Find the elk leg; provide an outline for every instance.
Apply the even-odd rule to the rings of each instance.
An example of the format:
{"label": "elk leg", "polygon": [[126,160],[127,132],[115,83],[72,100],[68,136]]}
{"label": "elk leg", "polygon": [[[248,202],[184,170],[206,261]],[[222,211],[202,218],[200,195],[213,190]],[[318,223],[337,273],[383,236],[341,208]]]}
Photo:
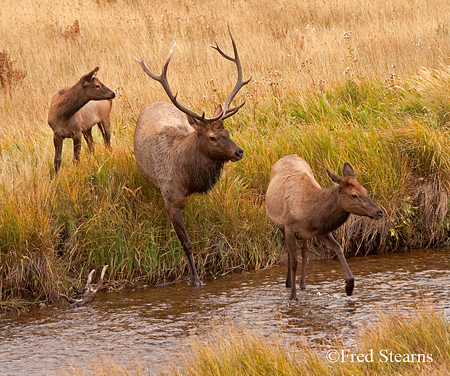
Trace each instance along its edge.
{"label": "elk leg", "polygon": [[296,287],[296,273],[298,264],[297,255],[297,247],[295,233],[289,229],[285,229],[285,237],[286,245],[288,253],[289,264],[288,277],[290,273],[291,290],[290,299],[293,300],[297,300]]}
{"label": "elk leg", "polygon": [[183,208],[176,207],[175,205],[170,203],[168,205],[166,202],[166,208],[177,235],[181,242],[184,250],[189,261],[191,270],[191,280],[193,286],[199,286],[203,285],[198,276],[193,258],[192,245],[187,232],[183,215]]}
{"label": "elk leg", "polygon": [[81,148],[82,138],[81,134],[77,135],[79,134],[73,136],[73,141],[74,155],[74,159],[76,163],[78,163],[80,158],[80,154]]}
{"label": "elk leg", "polygon": [[[291,279],[290,260],[290,256],[288,251],[287,250],[287,246],[286,239],[283,248],[283,252],[286,252],[287,254],[287,275],[285,285],[288,288],[292,287],[291,286]],[[280,229],[282,233],[284,238],[285,238],[285,233],[284,229]]]}
{"label": "elk leg", "polygon": [[93,153],[94,151],[94,142],[92,134],[92,128],[89,129],[84,131],[83,130],[83,135],[87,143],[89,153]]}
{"label": "elk leg", "polygon": [[110,142],[111,136],[110,126],[110,122],[109,121],[106,121],[98,123],[98,126],[101,132],[106,148],[111,151],[112,150]]}
{"label": "elk leg", "polygon": [[53,139],[55,150],[54,164],[55,174],[60,169],[61,163],[61,159],[63,143],[63,138],[55,134]]}
{"label": "elk leg", "polygon": [[306,269],[308,258],[308,245],[307,240],[302,240],[301,246],[302,264],[302,274],[300,287],[303,291],[306,287],[305,283],[306,273]]}
{"label": "elk leg", "polygon": [[319,235],[318,238],[331,248],[332,248],[338,257],[344,269],[346,276],[346,292],[348,296],[352,295],[353,290],[354,286],[354,277],[351,272],[346,261],[342,248],[336,241],[330,232],[329,234],[323,235]]}
{"label": "elk leg", "polygon": [[[287,288],[291,287],[291,278],[290,261],[290,256],[288,252],[288,258],[287,271],[287,275],[285,284]],[[286,246],[285,247],[286,249]]]}

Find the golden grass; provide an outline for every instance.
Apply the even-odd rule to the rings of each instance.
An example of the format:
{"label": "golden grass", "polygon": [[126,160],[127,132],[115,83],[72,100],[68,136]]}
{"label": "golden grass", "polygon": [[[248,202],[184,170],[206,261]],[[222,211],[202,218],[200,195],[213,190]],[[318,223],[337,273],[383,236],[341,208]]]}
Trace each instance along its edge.
{"label": "golden grass", "polygon": [[[268,1],[216,1],[194,2],[190,1],[154,2],[117,0],[67,1],[58,2],[22,0],[19,7],[13,0],[4,0],[1,17],[0,35],[4,49],[8,50],[19,68],[27,71],[26,86],[17,89],[14,102],[4,102],[4,123],[18,126],[16,119],[45,127],[46,109],[51,96],[60,88],[72,84],[83,74],[98,64],[101,68],[99,75],[105,83],[113,88],[121,88],[131,105],[133,115],[146,104],[156,100],[166,100],[165,95],[159,86],[143,74],[133,57],[140,57],[144,50],[150,68],[159,71],[174,41],[178,44],[170,69],[170,78],[173,88],[180,91],[180,97],[185,103],[203,108],[202,98],[215,100],[211,79],[220,94],[227,93],[234,80],[234,68],[209,47],[216,39],[226,50],[230,48],[227,25],[233,30],[238,45],[245,75],[254,77],[248,90],[263,90],[263,98],[271,88],[267,83],[276,71],[282,76],[281,86],[289,92],[297,92],[323,81],[326,88],[346,78],[344,73],[387,79],[394,73],[401,78],[416,74],[420,68],[435,69],[449,56],[448,38],[450,25],[449,6],[445,0],[435,2],[398,0],[382,4],[366,1],[340,0],[330,3],[311,1],[285,1],[282,5]],[[115,103],[115,111],[122,110],[120,98]]]}
{"label": "golden grass", "polygon": [[225,333],[221,330],[214,330],[210,340],[192,339],[191,350],[184,355],[184,365],[174,372],[178,375],[202,376],[211,375],[303,375],[307,376],[330,375],[372,375],[376,376],[411,375],[448,375],[450,367],[450,326],[446,317],[427,305],[419,305],[415,311],[399,314],[394,312],[386,313],[379,312],[374,322],[362,329],[354,347],[347,347],[337,341],[331,349],[325,350],[314,349],[308,346],[287,345],[281,338],[277,341],[265,338],[249,331],[230,326]]}
{"label": "golden grass", "polygon": [[[33,275],[49,274],[55,277],[41,284],[34,296],[49,296],[67,285],[67,276],[78,278],[87,270],[109,264],[109,277],[114,280],[156,282],[180,277],[188,268],[157,191],[145,180],[133,161],[132,142],[135,120],[144,106],[156,100],[167,100],[161,86],[144,74],[134,59],[145,54],[148,67],[158,73],[173,43],[177,42],[168,77],[182,104],[211,114],[216,104],[222,102],[235,83],[235,67],[209,47],[216,40],[226,52],[231,50],[227,27],[232,29],[242,61],[244,77],[253,79],[236,100],[248,99],[245,107],[226,123],[235,141],[246,151],[243,161],[227,165],[220,183],[210,195],[191,198],[185,211],[201,274],[268,266],[277,261],[280,241],[266,215],[263,200],[271,165],[282,155],[295,152],[307,158],[321,183],[327,186],[325,166],[339,172],[344,161],[350,161],[376,201],[382,205],[389,216],[374,227],[366,221],[353,221],[338,236],[354,253],[408,246],[439,244],[448,232],[446,179],[450,174],[450,144],[445,129],[449,114],[448,75],[450,3],[440,0],[434,2],[397,0],[381,4],[368,1],[338,0],[329,3],[313,1],[286,1],[281,4],[270,1],[175,1],[111,0],[59,1],[3,0],[0,16],[0,52],[6,51],[17,80],[0,89],[0,291],[1,299],[21,296],[22,288],[11,282],[30,274],[12,272],[20,269],[20,260],[32,254],[30,265],[40,265]],[[61,174],[54,178],[52,133],[47,123],[48,104],[55,91],[72,84],[98,64],[100,79],[118,94],[113,105],[113,154],[98,145],[95,156],[88,156],[84,146],[79,167],[72,165],[72,142],[65,141]],[[419,179],[424,179],[423,193],[414,196],[411,191]],[[41,260],[53,260],[49,270]]]}

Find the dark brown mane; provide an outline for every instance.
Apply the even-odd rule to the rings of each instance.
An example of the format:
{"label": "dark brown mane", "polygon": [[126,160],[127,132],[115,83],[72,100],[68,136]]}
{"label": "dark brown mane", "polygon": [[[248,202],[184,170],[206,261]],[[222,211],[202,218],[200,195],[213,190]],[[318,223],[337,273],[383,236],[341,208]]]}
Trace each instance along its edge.
{"label": "dark brown mane", "polygon": [[345,223],[348,220],[350,213],[342,209],[336,205],[337,199],[339,192],[339,188],[335,186],[323,189],[323,195],[321,195],[321,199],[319,207],[315,210],[318,215],[322,219],[319,221],[318,232],[321,234],[326,234],[331,232],[335,230]]}
{"label": "dark brown mane", "polygon": [[206,159],[201,162],[193,163],[187,166],[186,173],[186,177],[189,177],[186,182],[186,187],[190,193],[206,193],[211,190],[219,179],[224,166],[225,161],[217,160],[208,160]]}

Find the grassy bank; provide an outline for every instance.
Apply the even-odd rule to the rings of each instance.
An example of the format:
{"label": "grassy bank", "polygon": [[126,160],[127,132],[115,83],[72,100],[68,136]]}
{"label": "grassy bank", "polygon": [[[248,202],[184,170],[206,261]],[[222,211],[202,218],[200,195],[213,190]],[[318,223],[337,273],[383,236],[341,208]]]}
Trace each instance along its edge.
{"label": "grassy bank", "polygon": [[[332,5],[289,1],[281,7],[266,1],[219,2],[152,2],[116,0],[69,1],[59,2],[22,0],[19,8],[14,1],[4,0],[0,17],[1,62],[0,113],[0,305],[19,299],[34,301],[52,298],[72,285],[79,285],[90,269],[110,265],[107,276],[111,286],[158,283],[187,276],[188,266],[157,190],[144,179],[133,158],[132,141],[136,117],[146,104],[166,99],[160,87],[143,73],[133,58],[145,51],[149,68],[158,71],[174,41],[178,43],[168,76],[173,88],[180,91],[179,101],[209,113],[227,95],[235,80],[233,68],[208,46],[216,39],[227,52],[231,48],[226,28],[229,23],[237,41],[245,77],[254,77],[240,99],[248,99],[243,109],[226,122],[233,139],[246,151],[243,161],[227,165],[221,180],[209,195],[191,197],[184,212],[200,275],[204,276],[267,266],[279,260],[281,243],[265,212],[264,197],[271,166],[283,155],[297,153],[309,161],[321,185],[328,185],[325,167],[340,173],[344,162],[349,161],[375,201],[388,214],[379,222],[354,217],[336,234],[349,255],[442,244],[447,241],[449,228],[448,207],[449,147],[448,128],[450,70],[446,60],[450,54],[450,5],[444,1],[396,1],[381,6],[368,1],[334,1]],[[118,93],[113,105],[113,153],[98,145],[94,156],[87,155],[84,145],[80,165],[71,165],[71,141],[64,143],[62,172],[54,177],[52,133],[46,122],[49,99],[60,88],[74,84],[81,75],[100,65],[99,78]]]}
{"label": "grassy bank", "polygon": [[[336,341],[332,347],[327,349],[312,348],[307,345],[289,344],[281,338],[273,337],[269,339],[248,330],[230,325],[226,328],[213,328],[208,339],[192,338],[191,347],[183,354],[181,363],[167,365],[167,374],[181,376],[234,375],[319,376],[326,375],[339,376],[372,375],[377,376],[448,375],[450,371],[450,326],[447,318],[429,306],[420,305],[414,310],[400,314],[397,312],[379,313],[371,324],[363,326],[353,347],[348,347]],[[139,368],[130,368],[104,359],[103,364],[95,366],[89,374],[96,375],[151,375],[151,365],[142,364]],[[82,369],[74,369],[74,374],[81,376],[85,374]]]}
{"label": "grassy bank", "polygon": [[375,375],[379,376],[384,375],[448,375],[450,368],[450,344],[449,340],[450,326],[446,318],[429,307],[421,307],[410,317],[404,317],[393,314],[379,314],[377,321],[361,331],[355,347],[348,348],[337,342],[331,351],[319,351],[306,347],[287,346],[281,341],[276,345],[246,330],[240,331],[232,328],[229,333],[217,335],[209,342],[192,343],[192,353],[185,356],[185,366],[174,373],[178,375],[280,375]]}

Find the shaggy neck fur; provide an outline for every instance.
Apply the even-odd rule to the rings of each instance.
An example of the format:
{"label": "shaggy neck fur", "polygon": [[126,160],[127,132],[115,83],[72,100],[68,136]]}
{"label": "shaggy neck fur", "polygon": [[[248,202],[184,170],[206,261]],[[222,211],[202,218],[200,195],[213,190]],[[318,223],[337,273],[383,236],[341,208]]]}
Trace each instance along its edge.
{"label": "shaggy neck fur", "polygon": [[320,197],[316,202],[321,205],[316,209],[316,213],[318,214],[319,222],[317,225],[318,229],[321,234],[325,234],[333,231],[339,227],[346,222],[349,217],[350,213],[342,209],[339,204],[339,188],[335,186],[323,189],[322,190]]}
{"label": "shaggy neck fur", "polygon": [[64,119],[69,119],[89,101],[84,98],[79,96],[77,86],[82,84],[78,83],[76,85],[69,89],[62,90],[58,93],[61,95],[60,101],[58,106],[59,110],[58,111]]}
{"label": "shaggy neck fur", "polygon": [[195,131],[187,136],[185,142],[186,150],[182,172],[185,178],[184,185],[189,192],[189,194],[196,193],[205,193],[212,189],[220,177],[223,168],[226,161],[211,158],[204,155],[198,147],[198,136]]}

